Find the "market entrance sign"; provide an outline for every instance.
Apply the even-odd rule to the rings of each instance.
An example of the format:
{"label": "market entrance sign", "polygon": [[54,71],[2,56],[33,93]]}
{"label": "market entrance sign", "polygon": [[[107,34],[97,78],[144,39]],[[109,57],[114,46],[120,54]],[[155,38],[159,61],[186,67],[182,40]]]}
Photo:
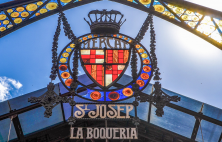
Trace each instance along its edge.
{"label": "market entrance sign", "polygon": [[[107,104],[109,105],[103,104],[95,104],[96,110],[92,110],[88,108],[88,104],[77,104],[76,106],[77,110],[75,111],[74,116],[77,118],[83,118],[87,116],[90,118],[122,118],[120,119],[130,118],[129,112],[130,113],[132,111],[134,106],[132,105],[114,104]],[[121,111],[125,111],[125,115],[123,116],[121,116]],[[86,112],[88,112],[87,114],[86,116]]]}
{"label": "market entrance sign", "polygon": [[[46,109],[45,113],[45,117],[50,117],[52,114],[52,109],[57,105],[61,103],[68,103],[71,107],[71,114],[67,121],[71,127],[70,130],[70,139],[138,139],[138,132],[137,127],[140,123],[140,119],[137,115],[137,108],[140,102],[147,102],[151,103],[157,108],[156,115],[161,116],[164,114],[163,107],[171,101],[177,102],[181,99],[176,96],[169,96],[161,90],[159,67],[157,67],[157,58],[155,52],[155,33],[153,25],[153,21],[152,12],[149,14],[135,39],[119,32],[121,26],[126,20],[122,21],[123,14],[114,10],[108,11],[104,9],[103,11],[95,10],[90,11],[88,15],[90,21],[85,20],[90,26],[91,32],[78,37],[74,35],[64,13],[61,10],[58,20],[58,25],[53,39],[52,56],[52,68],[50,77],[52,82],[58,76],[63,86],[69,91],[68,96],[62,97],[54,92],[55,85],[51,82],[47,85],[48,91],[40,97],[30,97],[28,101],[34,103],[38,102]],[[64,32],[71,41],[62,50],[59,55],[57,52],[61,21],[63,22]],[[75,127],[75,122],[82,121],[105,121],[105,127]],[[114,121],[131,121],[135,127],[108,127],[107,123]],[[150,53],[140,42],[148,29],[150,24]],[[154,91],[149,95],[143,93],[153,76],[153,72],[155,72],[154,81],[155,79]],[[80,65],[84,71],[86,79],[82,80],[78,79],[78,74]],[[131,77],[127,80],[123,79],[128,68],[131,72]],[[79,103],[75,101],[75,98],[81,98],[87,101]],[[121,103],[128,99],[129,103]],[[90,80],[92,84],[86,83]]]}
{"label": "market entrance sign", "polygon": [[[135,128],[109,128],[105,127],[99,128],[93,128],[89,127],[85,128],[80,127],[76,128],[72,127],[70,131],[70,139],[82,139],[84,138],[83,136],[85,130],[86,134],[86,139],[138,139],[137,129]],[[74,135],[74,132],[76,132],[76,135]]]}

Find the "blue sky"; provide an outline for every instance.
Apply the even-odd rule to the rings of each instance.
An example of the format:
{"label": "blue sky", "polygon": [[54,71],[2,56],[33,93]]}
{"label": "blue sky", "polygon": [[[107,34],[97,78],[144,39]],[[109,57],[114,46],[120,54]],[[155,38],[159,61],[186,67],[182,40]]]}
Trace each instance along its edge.
{"label": "blue sky", "polygon": [[[221,64],[222,60],[222,51],[195,35],[185,30],[155,16],[154,22],[157,38],[156,52],[158,59],[158,65],[160,69],[162,87],[186,96],[212,105],[221,108],[222,90],[221,83],[222,85],[222,68]],[[0,73],[0,100],[3,95],[5,95],[5,99],[15,97],[46,87],[50,80],[49,78],[51,66],[51,49],[53,40],[53,36],[56,28],[58,15],[56,14],[31,24],[8,35],[0,39],[0,64],[1,68]],[[89,11],[96,9],[118,10],[122,12],[127,20],[121,28],[120,32],[130,36],[135,37],[147,15],[146,13],[121,4],[107,1],[103,1],[82,6],[65,11],[65,13],[72,28],[76,36],[79,36],[90,32],[90,28],[83,18],[86,17]],[[70,42],[67,37],[65,37],[62,30],[59,40],[59,46],[58,53]],[[149,50],[149,33],[147,33],[141,43]],[[59,78],[53,82],[55,83],[59,82]]]}

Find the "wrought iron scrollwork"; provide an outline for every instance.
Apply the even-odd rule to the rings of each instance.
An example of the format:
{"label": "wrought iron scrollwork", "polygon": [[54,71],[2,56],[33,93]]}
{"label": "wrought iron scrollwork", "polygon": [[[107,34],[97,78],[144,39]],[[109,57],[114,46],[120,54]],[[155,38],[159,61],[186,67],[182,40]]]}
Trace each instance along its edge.
{"label": "wrought iron scrollwork", "polygon": [[[72,107],[72,113],[74,105],[75,107],[74,96],[70,97],[62,97],[55,93],[54,91],[55,85],[51,82],[50,82],[46,89],[48,89],[46,93],[45,93],[39,97],[32,97],[28,99],[29,102],[34,103],[38,103],[40,104],[46,109],[44,113],[45,117],[49,118],[52,114],[52,109],[57,105],[62,102],[63,103],[70,103],[70,104]],[[52,54],[52,61],[51,76],[50,74],[51,81],[53,80],[55,80],[57,71],[57,57],[58,39],[60,34],[61,28],[60,29],[61,24],[61,20],[63,22],[63,26],[65,34],[68,38],[78,44],[75,40],[76,40],[76,37],[72,31],[70,26],[64,13],[60,10],[59,16],[58,19],[58,23],[55,34],[53,39]],[[71,85],[71,89],[74,90],[73,93],[74,94],[76,89],[78,85],[76,82],[78,73],[78,52],[79,48],[76,48],[74,54],[74,65],[73,72],[74,80],[72,84]],[[70,118],[69,120],[70,124],[74,124],[75,121],[74,118]]]}
{"label": "wrought iron scrollwork", "polygon": [[148,29],[149,29],[150,21],[152,14],[149,14],[143,24],[135,39],[137,42],[140,42],[143,38]]}
{"label": "wrought iron scrollwork", "polygon": [[58,24],[56,30],[53,40],[52,53],[52,63],[51,74],[50,76],[51,80],[55,80],[55,79],[57,75],[56,76],[57,70],[57,53],[58,43],[58,39],[60,34],[61,28],[60,29],[61,25],[61,17],[62,19],[61,15],[62,16],[60,13],[58,19]]}
{"label": "wrought iron scrollwork", "polygon": [[40,104],[46,109],[44,113],[44,116],[48,118],[52,115],[52,109],[56,106],[61,102],[65,103],[69,102],[69,98],[67,97],[62,97],[55,93],[54,90],[55,86],[54,84],[50,82],[47,87],[47,89],[48,89],[46,93],[45,93],[39,97],[34,97],[28,98],[28,102],[33,103],[38,103]]}
{"label": "wrought iron scrollwork", "polygon": [[[153,21],[152,9],[142,26],[136,38],[137,42],[140,42],[148,29],[149,25],[150,27],[150,52],[152,59],[152,64],[154,73],[154,77],[153,80],[155,80],[154,89],[155,89],[150,95],[146,95],[140,92],[138,93],[137,91],[135,96],[139,102],[149,102],[153,104],[157,109],[156,110],[156,115],[160,117],[164,114],[163,108],[171,101],[177,102],[180,101],[180,97],[176,96],[170,96],[161,90],[161,83],[158,81],[161,80],[160,75],[159,69],[157,66],[157,59],[155,51],[156,50],[155,43],[156,43],[155,32],[154,28]],[[137,90],[138,86],[134,85],[132,89],[135,91]]]}
{"label": "wrought iron scrollwork", "polygon": [[155,95],[150,99],[152,99],[151,101],[153,105],[157,108],[156,113],[156,115],[162,117],[163,113],[164,115],[163,107],[167,105],[166,104],[170,102],[171,101],[177,102],[180,101],[180,97],[176,96],[170,96],[165,93],[161,90],[161,84],[159,82],[155,82],[154,86],[155,90],[154,93]]}
{"label": "wrought iron scrollwork", "polygon": [[69,24],[65,15],[61,10],[60,12],[62,16],[63,26],[63,27],[65,34],[71,41],[73,41],[77,38],[76,37],[71,29],[70,24]]}
{"label": "wrought iron scrollwork", "polygon": [[71,90],[71,96],[69,100],[69,103],[71,107],[71,115],[68,119],[68,121],[69,125],[73,125],[76,121],[76,118],[73,116],[74,112],[74,107],[76,103],[75,104],[74,97],[76,93],[76,90],[78,86],[77,80],[78,78],[78,61],[79,47],[80,47],[79,43],[76,38],[76,37],[71,29],[70,25],[67,20],[67,18],[66,18],[64,13],[61,10],[60,12],[62,16],[63,26],[63,27],[65,34],[69,39],[75,43],[74,53],[73,60],[73,70],[72,68],[73,74],[73,80],[70,86]]}
{"label": "wrought iron scrollwork", "polygon": [[130,62],[131,66],[131,70],[132,76],[134,81],[136,81],[137,77],[137,62],[138,58],[137,60],[137,54],[136,56],[137,52],[136,49],[132,48],[132,53],[131,64]]}
{"label": "wrought iron scrollwork", "polygon": [[139,117],[134,117],[132,121],[132,123],[136,126],[138,126],[140,124],[140,120]]}

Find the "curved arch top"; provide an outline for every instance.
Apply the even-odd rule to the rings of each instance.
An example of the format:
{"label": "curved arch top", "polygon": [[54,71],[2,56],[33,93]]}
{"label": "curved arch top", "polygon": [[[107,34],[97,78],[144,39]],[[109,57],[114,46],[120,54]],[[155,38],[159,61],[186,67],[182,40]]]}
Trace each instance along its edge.
{"label": "curved arch top", "polygon": [[99,0],[50,0],[23,0],[19,1],[14,1],[0,5],[0,38],[18,29],[41,19],[59,12],[59,7],[60,9],[60,6],[63,11],[68,9],[86,4],[97,1],[101,1]]}
{"label": "curved arch top", "polygon": [[143,11],[148,13],[152,10],[149,9],[153,6],[155,11],[154,10],[154,15],[170,22],[185,29],[209,42],[215,46],[222,50],[222,12],[221,12],[188,2],[180,0],[109,0],[116,2],[124,4]]}
{"label": "curved arch top", "polygon": [[[120,0],[109,0],[116,2],[124,4],[146,12],[150,12],[150,7],[153,6],[155,10],[154,15],[159,17],[181,27],[198,36],[209,42],[217,47],[222,50],[222,12],[221,12],[181,0]],[[66,10],[75,7],[93,2],[99,1],[101,0],[27,0],[22,0],[18,2],[10,2],[6,4],[0,4],[0,38],[18,29],[36,21],[59,12],[59,8],[61,5],[62,10]]]}

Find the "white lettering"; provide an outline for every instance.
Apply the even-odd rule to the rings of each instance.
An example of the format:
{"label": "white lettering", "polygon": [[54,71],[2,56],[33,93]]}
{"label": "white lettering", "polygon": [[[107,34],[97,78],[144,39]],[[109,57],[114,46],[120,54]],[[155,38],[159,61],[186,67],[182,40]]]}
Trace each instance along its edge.
{"label": "white lettering", "polygon": [[[136,128],[132,128],[131,131],[131,139],[137,139],[138,139],[137,135]],[[133,138],[133,137],[134,137],[135,138]]]}
{"label": "white lettering", "polygon": [[126,139],[125,130],[125,128],[120,128],[120,139]]}
{"label": "white lettering", "polygon": [[106,132],[105,128],[101,128],[100,131],[100,138],[102,139],[106,139]]}
{"label": "white lettering", "polygon": [[130,118],[129,113],[129,112],[133,110],[133,106],[131,105],[126,105],[126,118]]}
{"label": "white lettering", "polygon": [[[94,112],[96,111],[90,111],[88,114],[89,117],[91,118],[95,118],[99,116],[100,106],[101,105],[96,105],[96,110],[98,111]],[[93,115],[94,115],[94,116],[93,117]]]}
{"label": "white lettering", "polygon": [[99,130],[99,128],[95,128],[93,133],[94,139],[98,139],[100,137],[99,133],[100,135]]}
{"label": "white lettering", "polygon": [[85,106],[85,109],[80,108],[83,106],[84,106],[83,104],[79,104],[75,106],[81,111],[76,111],[74,114],[76,118],[80,118],[84,117],[85,113],[85,110],[89,110],[91,109],[87,109],[87,105],[85,105]]}
{"label": "white lettering", "polygon": [[77,134],[76,138],[78,139],[80,139],[78,138],[83,139],[83,132],[82,128],[78,128],[77,133]]}
{"label": "white lettering", "polygon": [[74,139],[75,138],[74,135],[74,129],[75,128],[71,127],[70,132],[70,139]]}
{"label": "white lettering", "polygon": [[125,116],[120,116],[120,111],[125,109],[123,108],[119,108],[125,106],[123,105],[117,105],[118,114],[117,118],[125,118]]}
{"label": "white lettering", "polygon": [[[78,118],[82,118],[86,115],[86,111],[90,111],[88,113],[89,118],[107,118],[119,118],[123,119],[126,118],[130,118],[130,113],[133,109],[133,105],[121,105],[109,104],[108,107],[111,110],[107,111],[107,105],[103,104],[102,105],[98,104],[94,106],[96,106],[96,110],[92,110],[88,109],[88,105],[87,104],[83,105],[84,104],[79,104],[75,106],[77,107],[77,109],[74,114],[75,117]],[[120,115],[122,110],[123,111],[126,110],[126,114],[123,116]],[[114,108],[116,105],[117,109]]]}
{"label": "white lettering", "polygon": [[112,128],[106,128],[106,137],[107,139],[111,139],[112,137]]}
{"label": "white lettering", "polygon": [[127,132],[127,139],[130,139],[129,132],[130,128],[126,128]]}
{"label": "white lettering", "polygon": [[[82,138],[89,139],[138,139],[137,129],[135,128],[102,128],[84,128],[80,127],[77,129],[77,133],[75,138],[74,135],[74,127],[71,127],[70,132],[70,139],[84,139]],[[83,129],[86,129],[86,134],[83,138]]]}
{"label": "white lettering", "polygon": [[93,129],[91,128],[87,128],[87,138],[85,139],[92,139],[93,137],[93,133],[92,135]]}
{"label": "white lettering", "polygon": [[119,128],[113,128],[113,139],[119,139],[119,137],[116,137],[116,133],[117,133]]}
{"label": "white lettering", "polygon": [[[106,105],[101,105],[100,108],[100,118],[106,118]],[[103,112],[103,110],[104,110],[104,111]]]}
{"label": "white lettering", "polygon": [[113,107],[116,105],[108,105],[108,107],[113,111],[108,111],[107,114],[108,117],[111,118],[116,118],[117,114],[117,112]]}

